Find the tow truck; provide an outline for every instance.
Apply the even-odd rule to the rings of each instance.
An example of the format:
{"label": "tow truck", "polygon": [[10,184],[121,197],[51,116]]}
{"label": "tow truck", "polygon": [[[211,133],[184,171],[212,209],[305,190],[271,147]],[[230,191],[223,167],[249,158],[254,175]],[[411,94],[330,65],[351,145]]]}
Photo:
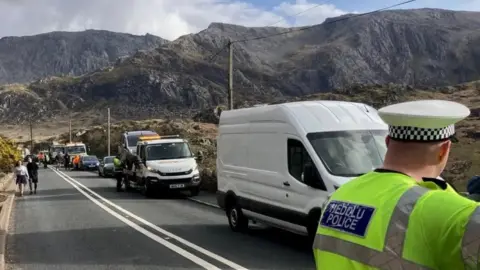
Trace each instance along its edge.
{"label": "tow truck", "polygon": [[145,136],[140,136],[136,149],[137,157],[133,163],[132,170],[124,169],[123,185],[125,189],[136,189],[141,191],[145,196],[149,197],[159,192],[178,191],[189,191],[191,196],[196,196],[199,194],[201,181],[196,157],[192,152],[188,141],[182,138],[178,135],[168,135],[164,136],[154,135],[149,135]]}
{"label": "tow truck", "polygon": [[138,131],[127,131],[123,133],[121,140],[121,144],[118,148],[118,152],[120,155],[120,160],[126,165],[128,170],[131,170],[133,165],[137,158],[136,152],[137,146],[138,141],[141,136],[159,136],[159,134],[153,131],[149,130],[142,130]]}
{"label": "tow truck", "polygon": [[65,144],[61,144],[57,142],[53,142],[51,146],[49,148],[49,163],[52,164],[54,163],[54,158],[58,155],[56,154],[61,153],[59,152],[65,153]]}

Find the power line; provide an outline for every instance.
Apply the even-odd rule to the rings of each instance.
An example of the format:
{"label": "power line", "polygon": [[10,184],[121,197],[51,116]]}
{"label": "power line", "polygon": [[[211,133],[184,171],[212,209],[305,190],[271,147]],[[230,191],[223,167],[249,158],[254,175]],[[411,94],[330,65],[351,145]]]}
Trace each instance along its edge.
{"label": "power line", "polygon": [[[319,7],[323,5],[328,4],[329,1],[328,1],[321,3],[317,4],[304,10],[289,16],[286,16],[289,18],[293,18],[306,12]],[[209,58],[209,62],[213,61],[217,56],[228,48],[229,44],[228,42],[226,45],[219,50]],[[284,17],[280,20],[275,22],[275,23],[265,26],[266,27],[270,27],[283,21],[287,18]],[[244,41],[248,39],[244,37]]]}
{"label": "power line", "polygon": [[[304,10],[289,16],[286,17],[292,18],[297,17],[297,16],[307,12],[311,10],[327,4],[328,2],[329,1],[321,3],[320,3],[313,6]],[[270,25],[264,26],[266,27],[270,27],[285,20],[285,18],[282,18],[282,19]]]}
{"label": "power line", "polygon": [[[290,33],[299,31],[303,31],[328,24],[331,24],[363,16],[369,15],[400,6],[417,1],[415,0],[408,0],[396,4],[379,9],[364,13],[356,14],[346,17],[340,18],[319,24],[299,28],[291,29],[285,31],[273,34],[253,38],[231,41],[224,46],[215,53],[209,60],[210,62],[229,47],[230,43],[235,43],[246,42],[255,40],[259,40],[282,35]],[[317,7],[321,6],[323,4],[318,4],[314,6],[296,14],[291,17],[294,17],[305,12]],[[275,23],[275,24],[282,21],[283,19]]]}
{"label": "power line", "polygon": [[364,13],[356,14],[350,16],[337,19],[322,23],[322,24],[313,25],[299,28],[291,29],[290,29],[286,31],[268,35],[247,39],[232,41],[232,43],[246,42],[249,41],[264,39],[276,36],[278,36],[294,32],[308,30],[317,27],[321,26],[351,19],[376,13],[406,4],[417,1],[415,0],[410,0],[399,3],[383,8],[368,12]]}

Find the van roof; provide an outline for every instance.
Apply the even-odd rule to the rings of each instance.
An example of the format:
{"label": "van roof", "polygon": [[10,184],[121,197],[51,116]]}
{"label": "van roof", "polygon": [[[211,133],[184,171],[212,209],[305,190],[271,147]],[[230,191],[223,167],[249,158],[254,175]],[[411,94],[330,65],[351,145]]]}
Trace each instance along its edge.
{"label": "van roof", "polygon": [[300,102],[295,102],[239,109],[230,111],[223,111],[220,118],[220,125],[228,125],[257,122],[271,122],[296,123],[302,127],[306,133],[315,132],[323,132],[330,131],[375,129],[386,130],[388,127],[378,115],[377,110],[370,106],[362,103],[339,101],[304,101]]}

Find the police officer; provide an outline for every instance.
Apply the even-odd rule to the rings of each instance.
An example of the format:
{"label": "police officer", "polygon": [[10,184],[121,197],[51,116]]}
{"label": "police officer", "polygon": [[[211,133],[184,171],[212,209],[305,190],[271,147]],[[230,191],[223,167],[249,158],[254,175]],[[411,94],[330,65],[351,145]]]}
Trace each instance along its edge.
{"label": "police officer", "polygon": [[114,172],[117,183],[116,186],[117,192],[121,192],[122,190],[123,169],[123,164],[119,157],[120,156],[115,156],[114,160],[113,158],[114,168]]}
{"label": "police officer", "polygon": [[348,182],[332,194],[323,211],[314,243],[314,253],[317,269],[325,270],[330,269],[354,270],[381,269],[453,269],[457,270],[476,269],[479,262],[480,240],[480,209],[479,204],[454,192],[452,187],[438,178],[446,165],[451,147],[451,141],[455,132],[454,124],[471,114],[468,108],[455,102],[436,100],[424,100],[396,104],[379,109],[379,116],[389,125],[386,143],[388,148],[383,167]]}

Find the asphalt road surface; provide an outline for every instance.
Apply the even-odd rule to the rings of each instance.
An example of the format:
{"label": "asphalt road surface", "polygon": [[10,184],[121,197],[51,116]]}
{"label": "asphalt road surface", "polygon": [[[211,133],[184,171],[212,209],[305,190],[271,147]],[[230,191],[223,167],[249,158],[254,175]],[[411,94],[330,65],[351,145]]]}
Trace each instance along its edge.
{"label": "asphalt road surface", "polygon": [[182,195],[174,195],[167,198],[147,199],[137,192],[116,193],[114,179],[100,178],[90,172],[66,172],[62,170],[58,173],[50,169],[41,169],[39,177],[39,190],[37,194],[17,197],[12,215],[6,253],[7,269],[189,269],[315,269],[311,246],[306,238],[275,229],[254,227],[246,234],[231,232],[224,211],[186,200]]}

